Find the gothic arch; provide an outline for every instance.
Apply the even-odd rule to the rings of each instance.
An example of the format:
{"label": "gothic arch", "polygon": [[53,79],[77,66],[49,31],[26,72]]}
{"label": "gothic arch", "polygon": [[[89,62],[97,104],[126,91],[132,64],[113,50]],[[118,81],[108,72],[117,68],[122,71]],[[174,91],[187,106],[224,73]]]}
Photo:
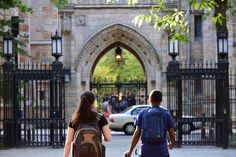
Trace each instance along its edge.
{"label": "gothic arch", "polygon": [[149,41],[136,30],[124,25],[120,24],[114,24],[101,30],[88,40],[75,60],[75,66],[78,76],[78,80],[80,78],[80,82],[85,82],[90,81],[91,76],[93,71],[93,69],[99,59],[103,54],[107,52],[107,49],[110,49],[118,45],[124,47],[134,54],[139,60],[143,66],[146,77],[148,82],[151,81],[156,81],[156,72],[161,70],[161,64],[157,53]]}

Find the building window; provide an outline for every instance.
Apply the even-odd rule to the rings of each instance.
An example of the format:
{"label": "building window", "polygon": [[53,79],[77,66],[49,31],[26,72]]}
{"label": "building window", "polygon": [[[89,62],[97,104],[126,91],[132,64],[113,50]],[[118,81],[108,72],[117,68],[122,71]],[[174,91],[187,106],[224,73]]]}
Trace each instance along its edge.
{"label": "building window", "polygon": [[195,15],[194,20],[194,34],[195,32],[194,36],[195,34],[195,39],[197,40],[202,39],[202,15]]}
{"label": "building window", "polygon": [[14,37],[17,37],[19,34],[19,24],[20,20],[18,16],[12,16],[11,19],[11,32]]}

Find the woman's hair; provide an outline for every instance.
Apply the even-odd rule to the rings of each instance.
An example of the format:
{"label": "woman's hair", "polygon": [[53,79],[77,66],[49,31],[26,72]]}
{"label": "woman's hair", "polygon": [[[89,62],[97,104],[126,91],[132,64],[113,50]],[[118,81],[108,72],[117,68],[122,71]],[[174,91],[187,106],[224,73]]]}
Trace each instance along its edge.
{"label": "woman's hair", "polygon": [[155,105],[158,104],[159,105],[162,101],[162,95],[161,91],[158,90],[154,90],[150,92],[150,94],[149,98],[151,103]]}
{"label": "woman's hair", "polygon": [[75,113],[73,114],[71,122],[72,122],[73,126],[78,126],[79,123],[86,123],[93,122],[96,117],[96,113],[92,110],[94,105],[95,105],[96,99],[94,93],[91,92],[91,91],[87,91],[83,93],[80,98],[80,103]]}

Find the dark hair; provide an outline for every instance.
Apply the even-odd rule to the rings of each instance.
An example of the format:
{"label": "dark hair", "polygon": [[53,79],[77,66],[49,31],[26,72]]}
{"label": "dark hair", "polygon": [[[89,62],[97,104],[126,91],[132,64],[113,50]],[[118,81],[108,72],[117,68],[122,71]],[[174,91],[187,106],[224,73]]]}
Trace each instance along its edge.
{"label": "dark hair", "polygon": [[73,115],[72,118],[72,122],[73,126],[78,126],[79,123],[87,123],[92,122],[94,121],[96,117],[96,114],[93,110],[92,112],[92,107],[95,102],[95,98],[96,100],[94,93],[90,91],[87,91],[83,93],[80,98],[80,103],[76,111]]}
{"label": "dark hair", "polygon": [[151,104],[157,105],[155,104],[160,104],[162,101],[162,95],[161,91],[157,90],[154,90],[150,92],[150,101],[153,103]]}

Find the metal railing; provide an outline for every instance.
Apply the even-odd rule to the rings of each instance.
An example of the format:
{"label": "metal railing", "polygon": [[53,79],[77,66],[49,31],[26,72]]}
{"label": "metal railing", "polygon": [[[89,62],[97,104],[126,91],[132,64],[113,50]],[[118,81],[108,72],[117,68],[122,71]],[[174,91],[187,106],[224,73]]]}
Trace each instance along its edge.
{"label": "metal railing", "polygon": [[11,62],[5,62],[3,65],[3,70],[1,74],[1,81],[0,88],[2,93],[1,98],[0,115],[0,132],[1,144],[7,147],[34,146],[51,146],[55,147],[64,145],[65,137],[65,91],[64,72],[62,68],[62,64],[59,62],[54,62],[50,65],[27,64],[17,67]]}
{"label": "metal railing", "polygon": [[199,64],[191,65],[186,67],[181,65],[177,62],[171,61],[168,67],[167,74],[167,81],[168,107],[174,116],[176,120],[177,124],[176,129],[176,143],[179,147],[183,144],[204,145],[211,145],[222,146],[223,148],[227,148],[229,144],[229,120],[232,115],[228,112],[231,111],[232,113],[232,106],[233,105],[229,106],[229,77],[228,66],[227,62],[222,62],[215,64]]}

